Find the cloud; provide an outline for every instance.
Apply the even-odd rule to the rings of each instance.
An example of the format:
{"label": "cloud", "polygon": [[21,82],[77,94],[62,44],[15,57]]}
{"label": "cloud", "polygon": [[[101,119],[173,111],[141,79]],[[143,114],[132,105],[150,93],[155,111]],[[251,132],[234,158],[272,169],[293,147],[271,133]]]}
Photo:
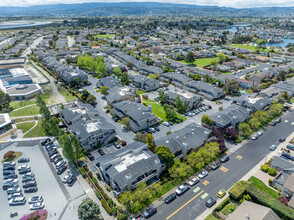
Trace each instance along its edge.
{"label": "cloud", "polygon": [[59,4],[57,3],[68,4],[80,3],[91,2],[145,2],[155,2],[172,3],[191,4],[198,5],[219,6],[239,8],[263,7],[285,7],[294,6],[294,0],[181,0],[183,1],[175,0],[109,0],[111,1],[105,0],[13,0],[9,1],[5,0],[0,0],[0,6],[22,6],[24,7],[34,5]]}

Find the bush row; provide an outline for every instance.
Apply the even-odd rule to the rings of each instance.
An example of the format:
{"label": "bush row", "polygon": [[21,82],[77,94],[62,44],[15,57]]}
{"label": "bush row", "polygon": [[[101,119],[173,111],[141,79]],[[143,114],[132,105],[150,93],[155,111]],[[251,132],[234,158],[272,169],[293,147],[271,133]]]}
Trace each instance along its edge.
{"label": "bush row", "polygon": [[245,181],[241,181],[237,182],[229,191],[229,194],[232,199],[236,201],[239,201],[243,196],[249,183]]}
{"label": "bush row", "polygon": [[112,211],[108,204],[107,203],[103,198],[101,201],[102,206],[105,208],[105,209],[109,215],[112,215]]}

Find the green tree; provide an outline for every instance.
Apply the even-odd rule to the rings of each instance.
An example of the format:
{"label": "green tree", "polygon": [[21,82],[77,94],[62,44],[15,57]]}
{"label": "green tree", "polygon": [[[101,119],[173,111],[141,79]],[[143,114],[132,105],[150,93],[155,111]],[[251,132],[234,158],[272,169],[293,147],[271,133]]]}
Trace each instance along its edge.
{"label": "green tree", "polygon": [[9,106],[10,106],[11,99],[8,94],[7,94],[3,91],[0,89],[0,112],[4,112],[9,110]]}
{"label": "green tree", "polygon": [[241,123],[239,126],[239,130],[240,134],[244,137],[248,137],[252,132],[251,128],[250,127],[247,123]]}
{"label": "green tree", "polygon": [[94,95],[90,94],[89,95],[85,101],[86,103],[93,104],[96,102],[96,97]]}
{"label": "green tree", "polygon": [[148,146],[149,149],[153,149],[154,147],[154,138],[152,134],[151,133],[147,133],[146,136],[146,142]]}
{"label": "green tree", "polygon": [[264,123],[268,120],[269,116],[267,112],[266,111],[262,111],[260,110],[256,112],[255,111],[254,115],[259,121],[260,123]]}
{"label": "green tree", "polygon": [[158,155],[161,160],[165,163],[167,167],[171,167],[172,166],[174,161],[173,160],[175,156],[170,150],[168,147],[164,146],[157,146],[156,148],[155,146],[154,153],[156,153]]}
{"label": "green tree", "polygon": [[177,95],[175,99],[175,104],[176,108],[180,111],[182,110],[182,106],[183,104],[182,100],[181,100],[179,95]]}
{"label": "green tree", "polygon": [[130,122],[130,118],[128,117],[123,117],[121,120],[121,124],[125,126],[127,128],[129,128]]}
{"label": "green tree", "polygon": [[164,104],[164,109],[166,116],[167,119],[171,121],[175,121],[177,118],[177,114],[173,106],[166,104]]}
{"label": "green tree", "polygon": [[182,163],[180,159],[176,159],[175,161],[174,159],[174,164],[173,166],[169,168],[168,172],[169,172],[170,177],[176,181],[179,181],[184,179],[190,174],[193,172],[193,169],[187,164],[183,162]]}
{"label": "green tree", "polygon": [[100,89],[100,93],[103,95],[107,95],[108,93],[109,88],[105,86],[102,86]]}
{"label": "green tree", "polygon": [[240,89],[240,87],[238,83],[235,79],[227,79],[224,85],[224,90],[229,94],[231,94],[238,93]]}
{"label": "green tree", "polygon": [[78,213],[79,219],[84,220],[99,220],[100,218],[100,209],[97,203],[90,199],[86,199],[79,205],[78,209]]}
{"label": "green tree", "polygon": [[78,88],[81,82],[80,79],[76,78],[75,78],[71,80],[69,84],[70,87],[73,88]]}
{"label": "green tree", "polygon": [[59,142],[62,149],[63,154],[65,157],[66,158],[71,162],[75,162],[75,158],[76,159],[74,154],[74,150],[72,146],[70,136],[68,134],[64,133],[61,137],[60,135]]}
{"label": "green tree", "polygon": [[163,90],[159,90],[158,95],[159,93],[159,97],[158,98],[161,103],[164,104],[167,102],[167,97]]}
{"label": "green tree", "polygon": [[194,55],[194,53],[192,52],[188,52],[188,53],[185,57],[185,61],[188,63],[193,64],[195,60]]}
{"label": "green tree", "polygon": [[140,133],[140,132],[136,134],[134,138],[135,141],[140,141],[138,142],[146,143],[147,139],[146,141],[146,134]]}
{"label": "green tree", "polygon": [[207,114],[206,114],[202,116],[201,121],[202,123],[208,125],[208,126],[212,126],[213,124],[213,122]]}
{"label": "green tree", "polygon": [[259,128],[261,125],[260,121],[254,116],[248,121],[248,123],[253,130],[254,128],[254,130]]}
{"label": "green tree", "polygon": [[181,108],[182,112],[186,113],[188,109],[188,104],[187,100],[185,100],[182,105],[182,110]]}
{"label": "green tree", "polygon": [[284,81],[286,80],[286,74],[288,74],[284,71],[282,69],[279,73],[279,77],[278,75],[279,80]]}
{"label": "green tree", "polygon": [[283,105],[279,103],[275,103],[277,104],[272,104],[268,111],[268,112],[271,116],[275,116],[280,114],[281,112],[282,114]]}

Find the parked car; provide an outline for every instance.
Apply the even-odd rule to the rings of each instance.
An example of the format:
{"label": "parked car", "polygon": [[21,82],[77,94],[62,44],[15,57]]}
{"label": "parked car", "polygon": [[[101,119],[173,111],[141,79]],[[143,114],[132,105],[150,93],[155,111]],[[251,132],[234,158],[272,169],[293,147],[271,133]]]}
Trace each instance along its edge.
{"label": "parked car", "polygon": [[18,179],[13,179],[15,178],[11,179],[8,179],[4,180],[4,183],[18,183]]}
{"label": "parked car", "polygon": [[252,136],[252,140],[254,140],[258,139],[259,135],[257,134],[256,134]]}
{"label": "parked car", "polygon": [[294,157],[288,153],[284,152],[283,151],[281,156],[285,158],[290,160],[294,160]]}
{"label": "parked car", "polygon": [[208,174],[209,173],[205,170],[204,170],[197,176],[201,179],[205,178]]}
{"label": "parked car", "polygon": [[48,156],[50,157],[58,153],[57,149],[55,148],[53,149],[56,149],[48,152]]}
{"label": "parked car", "polygon": [[277,123],[274,121],[272,121],[271,124],[271,126],[275,126]]}
{"label": "parked car", "polygon": [[14,166],[4,166],[3,169],[3,171],[9,170],[13,170],[14,172],[15,168]]}
{"label": "parked car", "polygon": [[23,169],[19,171],[19,174],[25,174],[31,172],[31,169]]}
{"label": "parked car", "polygon": [[101,156],[105,155],[105,152],[101,149],[96,150],[98,151],[98,152]]}
{"label": "parked car", "polygon": [[188,183],[190,186],[194,186],[196,184],[200,181],[198,177],[195,177],[188,182]]}
{"label": "parked car", "polygon": [[63,183],[67,183],[68,181],[69,180],[70,180],[73,175],[73,173],[69,172],[68,173],[63,179]]}
{"label": "parked car", "polygon": [[28,177],[35,177],[34,173],[30,172],[28,173],[26,173],[23,177],[23,178]]}
{"label": "parked car", "polygon": [[119,143],[118,142],[114,142],[114,144],[113,144],[115,148],[120,149],[121,148]]}
{"label": "parked car", "polygon": [[67,166],[63,166],[57,170],[57,174],[60,175],[67,169]]}
{"label": "parked car", "polygon": [[9,202],[10,207],[11,206],[18,205],[23,205],[27,202],[26,201],[25,197],[14,197],[16,198],[12,198]]}
{"label": "parked car", "polygon": [[4,177],[12,174],[15,174],[15,171],[13,170],[5,170],[4,169],[3,174]]}
{"label": "parked car", "polygon": [[30,210],[36,210],[43,209],[45,207],[44,203],[40,202],[36,202],[38,203],[34,203],[30,205]]}
{"label": "parked car", "polygon": [[217,197],[221,198],[226,194],[226,190],[222,189],[217,193]]}
{"label": "parked car", "polygon": [[291,150],[294,151],[294,145],[292,144],[288,144],[286,147]]}
{"label": "parked car", "polygon": [[148,208],[143,214],[145,218],[149,218],[158,212],[157,211],[157,210],[155,206],[151,206],[153,207]]}
{"label": "parked car", "polygon": [[279,140],[281,142],[283,142],[287,139],[285,137],[281,137]]}
{"label": "parked car", "polygon": [[190,189],[190,187],[188,185],[184,184],[183,184],[179,186],[178,187],[175,192],[177,196],[181,196],[182,195]]}
{"label": "parked car", "polygon": [[257,133],[259,137],[263,135],[263,131],[258,131]]}
{"label": "parked car", "polygon": [[223,163],[224,163],[228,161],[229,160],[229,156],[227,155],[226,155],[222,156],[223,157],[219,160]]}
{"label": "parked car", "polygon": [[93,155],[90,153],[89,153],[86,155],[89,160],[92,161],[95,159]]}
{"label": "parked car", "polygon": [[56,154],[50,157],[50,161],[53,162],[55,158],[62,156],[60,154]]}
{"label": "parked car", "polygon": [[170,124],[167,122],[163,122],[162,124],[167,127],[170,127]]}
{"label": "parked car", "polygon": [[168,122],[170,126],[173,126],[173,122],[169,121]]}
{"label": "parked car", "polygon": [[167,205],[168,204],[175,200],[176,198],[176,194],[173,193],[171,194],[164,199],[164,201]]}
{"label": "parked car", "polygon": [[28,165],[23,165],[18,167],[18,171],[25,170],[26,169],[30,169],[30,166]]}
{"label": "parked car", "polygon": [[28,181],[23,183],[23,188],[29,188],[30,187],[37,186],[37,185],[36,181]]}
{"label": "parked car", "polygon": [[28,203],[31,204],[39,202],[43,202],[43,197],[41,196],[34,196],[30,198],[29,197]]}
{"label": "parked car", "polygon": [[216,170],[220,165],[220,161],[218,160],[212,164],[211,167],[212,170]]}
{"label": "parked car", "polygon": [[35,186],[31,186],[33,187],[29,187],[24,189],[24,193],[31,193],[39,191],[37,190],[39,189]]}
{"label": "parked car", "polygon": [[5,162],[1,165],[3,165],[3,167],[10,166],[14,166],[14,168],[16,164],[14,163],[16,162],[12,162],[9,161]]}
{"label": "parked car", "polygon": [[155,129],[158,133],[160,130],[160,129],[157,125],[157,127],[155,127]]}
{"label": "parked car", "polygon": [[21,191],[22,190],[18,187],[14,187],[12,188],[8,188],[7,191],[6,191],[9,196],[9,194],[20,193]]}
{"label": "parked car", "polygon": [[212,197],[210,198],[208,198],[210,199],[206,201],[205,205],[209,208],[213,206],[216,202],[216,198]]}
{"label": "parked car", "polygon": [[134,220],[145,220],[143,216],[141,215],[139,215],[135,217]]}
{"label": "parked car", "polygon": [[280,123],[281,122],[281,118],[277,118],[275,121],[276,123]]}
{"label": "parked car", "polygon": [[56,169],[58,169],[67,164],[66,163],[65,161],[60,161],[55,165]]}
{"label": "parked car", "polygon": [[268,148],[272,151],[274,151],[277,147],[278,146],[274,144],[272,145]]}
{"label": "parked car", "polygon": [[18,183],[12,182],[7,182],[3,184],[2,189],[5,190],[9,189],[10,188],[17,188],[18,187]]}
{"label": "parked car", "polygon": [[52,161],[55,165],[56,164],[64,159],[63,158],[61,155],[58,155],[58,157],[54,157],[56,158]]}
{"label": "parked car", "polygon": [[41,145],[44,146],[48,143],[52,142],[50,138],[48,138],[46,139],[42,141],[41,140]]}
{"label": "parked car", "polygon": [[8,200],[11,200],[12,198],[21,197],[24,195],[20,192],[21,193],[17,193],[9,194],[8,196]]}
{"label": "parked car", "polygon": [[5,176],[4,175],[4,180],[9,179],[16,179],[18,177],[17,174],[10,174]]}
{"label": "parked car", "polygon": [[156,133],[156,132],[155,128],[150,128],[150,130],[152,133]]}
{"label": "parked car", "polygon": [[30,161],[31,160],[27,157],[20,157],[22,158],[18,159],[18,163],[25,163]]}
{"label": "parked car", "polygon": [[77,180],[77,178],[75,177],[71,177],[68,181],[67,183],[70,188]]}
{"label": "parked car", "polygon": [[27,176],[28,177],[23,177],[22,180],[23,184],[25,182],[31,181],[35,181],[35,177]]}

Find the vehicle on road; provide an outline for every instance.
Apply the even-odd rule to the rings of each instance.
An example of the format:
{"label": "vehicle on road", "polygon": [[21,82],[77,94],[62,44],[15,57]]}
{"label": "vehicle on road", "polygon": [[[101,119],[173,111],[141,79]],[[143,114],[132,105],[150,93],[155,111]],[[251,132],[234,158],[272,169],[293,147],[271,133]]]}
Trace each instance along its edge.
{"label": "vehicle on road", "polygon": [[285,137],[281,137],[279,140],[281,142],[283,142],[287,139]]}
{"label": "vehicle on road", "polygon": [[269,149],[269,150],[274,151],[277,147],[278,146],[274,144],[270,146]]}
{"label": "vehicle on road", "polygon": [[177,196],[181,196],[182,195],[190,189],[190,187],[188,185],[184,184],[183,184],[179,186],[178,187],[175,191],[175,192]]}
{"label": "vehicle on road", "polygon": [[113,144],[115,148],[120,149],[121,148],[119,143],[116,142]]}
{"label": "vehicle on road", "polygon": [[27,202],[26,201],[25,197],[14,197],[16,198],[12,198],[9,202],[10,207],[11,206],[18,205],[23,205]]}
{"label": "vehicle on road", "polygon": [[44,203],[40,202],[36,202],[38,203],[34,203],[30,205],[30,210],[36,210],[43,209],[45,207]]}
{"label": "vehicle on road", "polygon": [[271,126],[275,126],[277,123],[274,121],[272,121],[271,124]]}
{"label": "vehicle on road", "polygon": [[197,176],[201,179],[205,178],[208,174],[208,171],[204,170]]}
{"label": "vehicle on road", "polygon": [[256,134],[252,136],[252,140],[257,140],[259,136],[260,135]]}
{"label": "vehicle on road", "polygon": [[101,149],[96,150],[98,151],[98,152],[101,156],[105,155],[105,152]]}
{"label": "vehicle on road", "polygon": [[144,212],[143,214],[145,218],[149,218],[158,212],[157,211],[157,210],[155,206],[153,206],[149,208],[145,211]]}
{"label": "vehicle on road", "polygon": [[188,182],[188,183],[190,186],[194,186],[196,184],[200,181],[198,177],[195,177]]}
{"label": "vehicle on road", "polygon": [[216,170],[220,165],[221,164],[219,160],[218,160],[212,164],[211,167],[212,170]]}
{"label": "vehicle on road", "polygon": [[216,202],[216,198],[212,197],[210,198],[208,198],[210,199],[206,201],[205,205],[209,208],[213,206]]}
{"label": "vehicle on road", "polygon": [[167,205],[168,204],[175,200],[176,198],[176,194],[173,193],[171,194],[164,199],[164,201]]}
{"label": "vehicle on road", "polygon": [[37,190],[39,189],[35,186],[31,186],[33,187],[26,188],[24,189],[24,193],[31,193],[39,191]]}
{"label": "vehicle on road", "polygon": [[167,127],[170,127],[170,124],[167,122],[163,122],[162,124]]}
{"label": "vehicle on road", "polygon": [[30,198],[29,197],[28,203],[31,204],[39,202],[43,202],[43,197],[41,196],[34,196]]}
{"label": "vehicle on road", "polygon": [[217,193],[217,197],[220,198],[221,198],[226,194],[226,190],[222,189]]}
{"label": "vehicle on road", "polygon": [[18,163],[25,163],[30,161],[31,160],[27,157],[20,157],[22,158],[18,159]]}
{"label": "vehicle on road", "polygon": [[223,163],[224,163],[228,161],[229,161],[229,156],[227,155],[226,155],[222,156],[223,157],[219,160]]}

